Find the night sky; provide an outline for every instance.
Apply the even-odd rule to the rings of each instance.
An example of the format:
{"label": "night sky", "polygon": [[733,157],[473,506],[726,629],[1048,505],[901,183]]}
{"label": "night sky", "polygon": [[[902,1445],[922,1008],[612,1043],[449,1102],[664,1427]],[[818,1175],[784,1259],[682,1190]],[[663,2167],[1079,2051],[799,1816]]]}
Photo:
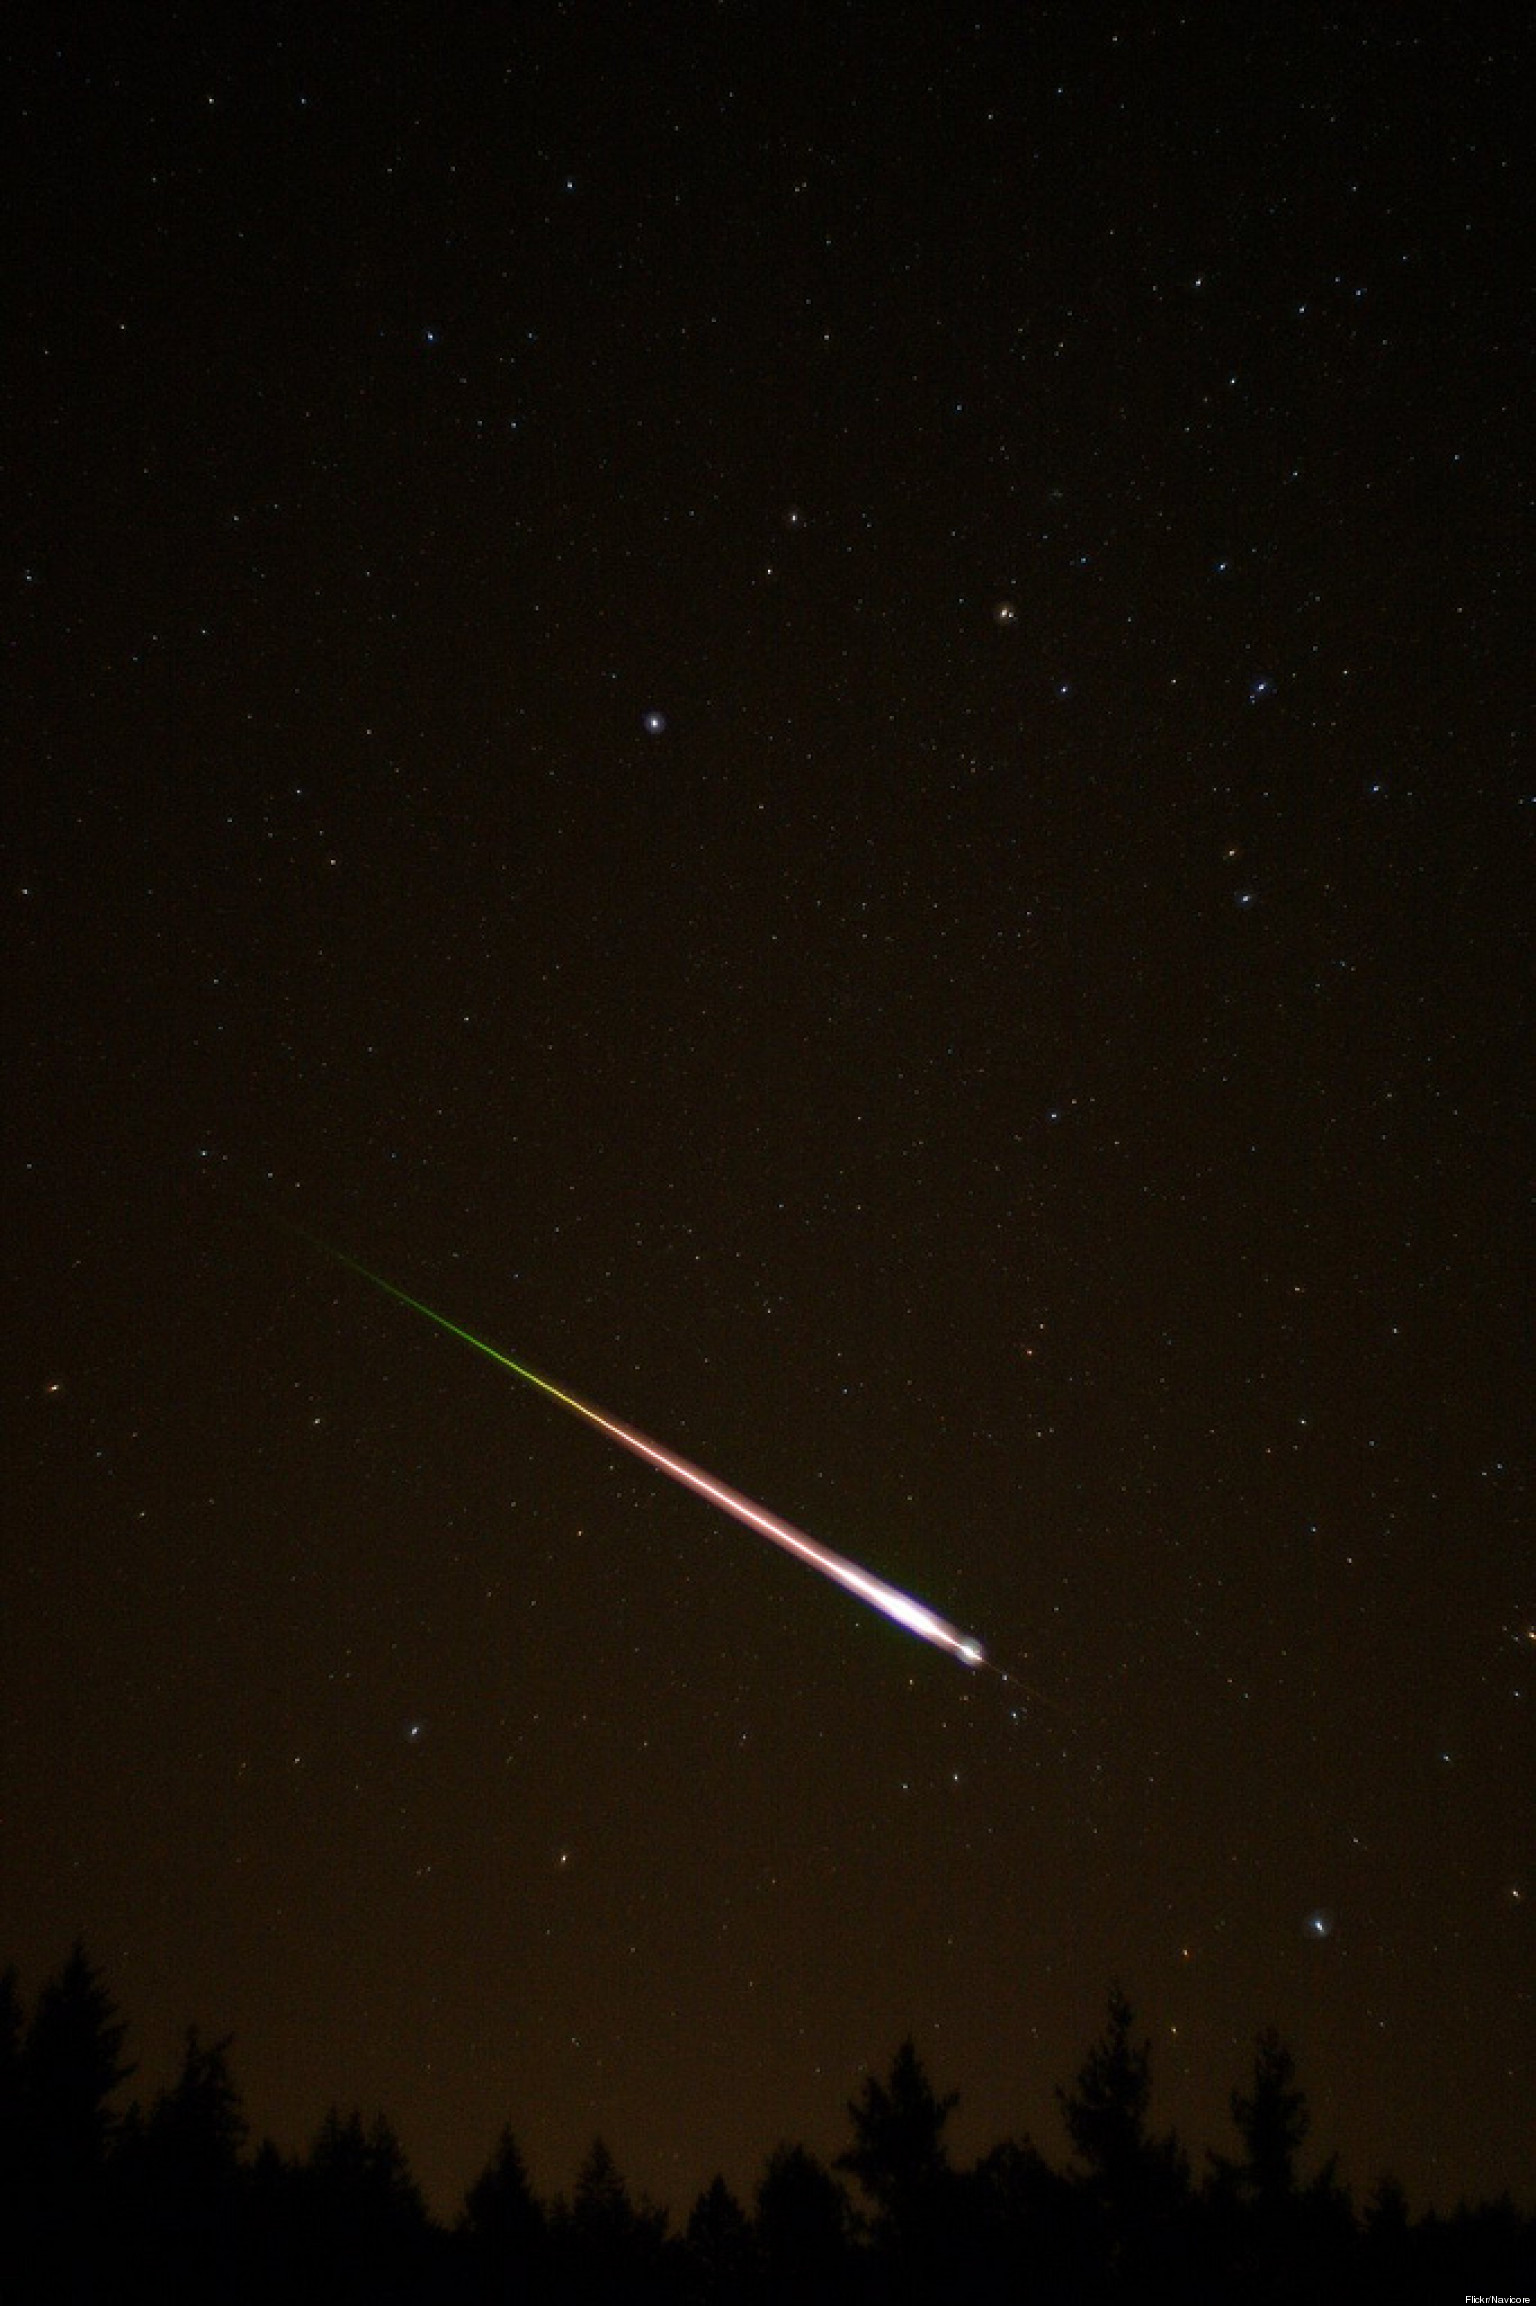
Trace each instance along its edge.
{"label": "night sky", "polygon": [[[0,1950],[31,1993],[79,1935],[132,2022],[141,2094],[169,2078],[186,2021],[224,2033],[255,2130],[302,2147],[332,2101],[388,2110],[435,2205],[449,2213],[509,2120],[542,2190],[567,2189],[595,2131],[631,2182],[681,2212],[717,2168],[744,2190],[783,2137],[837,2151],[849,2096],[910,2030],[971,2156],[1009,2133],[1066,2157],[1057,2107],[1121,1980],[1153,2045],[1154,2117],[1221,2148],[1259,2028],[1277,2025],[1352,2187],[1394,2170],[1415,2208],[1530,2187],[1536,1576],[1529,1536],[1528,918],[1526,276],[1513,189],[1529,63],[1462,10],[1419,39],[1402,9],[530,6],[38,11],[9,18],[3,78],[12,282],[4,340],[7,1462],[0,1616]],[[975,1632],[1010,1682],[915,1641],[272,1221],[302,1225]]]}

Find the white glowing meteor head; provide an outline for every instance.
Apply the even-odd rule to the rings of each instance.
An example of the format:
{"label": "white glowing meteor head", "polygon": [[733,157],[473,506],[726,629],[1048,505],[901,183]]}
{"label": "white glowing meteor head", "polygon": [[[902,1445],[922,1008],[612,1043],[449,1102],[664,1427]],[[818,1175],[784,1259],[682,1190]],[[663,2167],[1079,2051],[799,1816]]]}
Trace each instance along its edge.
{"label": "white glowing meteor head", "polygon": [[956,1646],[955,1654],[966,1665],[974,1668],[982,1666],[985,1662],[985,1651],[981,1643],[972,1637],[965,1637]]}

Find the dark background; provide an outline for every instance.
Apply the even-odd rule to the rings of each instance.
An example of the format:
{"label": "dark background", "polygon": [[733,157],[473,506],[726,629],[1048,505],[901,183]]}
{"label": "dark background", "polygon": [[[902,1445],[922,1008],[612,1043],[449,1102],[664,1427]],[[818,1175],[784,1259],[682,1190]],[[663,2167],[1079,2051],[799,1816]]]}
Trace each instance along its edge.
{"label": "dark background", "polygon": [[[4,337],[9,1462],[0,1615],[0,1948],[31,1990],[80,1934],[135,2022],[142,2090],[168,2077],[185,2020],[226,2031],[253,2122],[298,2145],[334,2099],[388,2107],[436,2204],[450,2209],[510,2119],[541,2187],[564,2186],[599,2128],[632,2179],[680,2208],[718,2166],[742,2186],[782,2135],[834,2151],[857,2078],[910,2029],[972,2153],[1010,2130],[1062,2150],[1054,2102],[1121,1978],[1153,2040],[1157,2111],[1202,2148],[1273,2023],[1352,2185],[1395,2170],[1415,2206],[1530,2187],[1532,1578],[1522,997],[1529,986],[1524,263],[1513,205],[1522,58],[1473,10],[1420,38],[1399,10],[544,5],[152,10],[105,27],[66,7],[8,18],[3,96],[14,285]],[[1038,1698],[915,1643],[269,1222],[292,1217],[973,1629]]]}

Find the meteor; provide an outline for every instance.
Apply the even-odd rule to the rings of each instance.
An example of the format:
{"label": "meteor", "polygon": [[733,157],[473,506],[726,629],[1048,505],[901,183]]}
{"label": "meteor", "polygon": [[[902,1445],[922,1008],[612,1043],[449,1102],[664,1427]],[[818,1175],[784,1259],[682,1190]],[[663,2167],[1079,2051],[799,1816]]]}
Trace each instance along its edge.
{"label": "meteor", "polygon": [[622,1422],[568,1392],[342,1252],[317,1241],[313,1244],[385,1293],[547,1395],[613,1441],[833,1581],[898,1624],[973,1669],[988,1663],[983,1643],[944,1620],[928,1606],[794,1527],[695,1465]]}

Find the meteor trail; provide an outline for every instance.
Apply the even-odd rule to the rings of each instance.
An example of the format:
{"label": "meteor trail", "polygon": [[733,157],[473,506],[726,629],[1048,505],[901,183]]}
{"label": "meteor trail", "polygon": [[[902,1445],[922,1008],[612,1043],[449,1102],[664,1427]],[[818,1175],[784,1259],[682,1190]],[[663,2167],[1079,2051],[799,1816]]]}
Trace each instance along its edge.
{"label": "meteor trail", "polygon": [[800,1531],[692,1463],[556,1385],[344,1253],[306,1236],[312,1243],[381,1290],[546,1394],[614,1441],[835,1582],[900,1625],[974,1669],[988,1663],[982,1643],[946,1621],[927,1606]]}

